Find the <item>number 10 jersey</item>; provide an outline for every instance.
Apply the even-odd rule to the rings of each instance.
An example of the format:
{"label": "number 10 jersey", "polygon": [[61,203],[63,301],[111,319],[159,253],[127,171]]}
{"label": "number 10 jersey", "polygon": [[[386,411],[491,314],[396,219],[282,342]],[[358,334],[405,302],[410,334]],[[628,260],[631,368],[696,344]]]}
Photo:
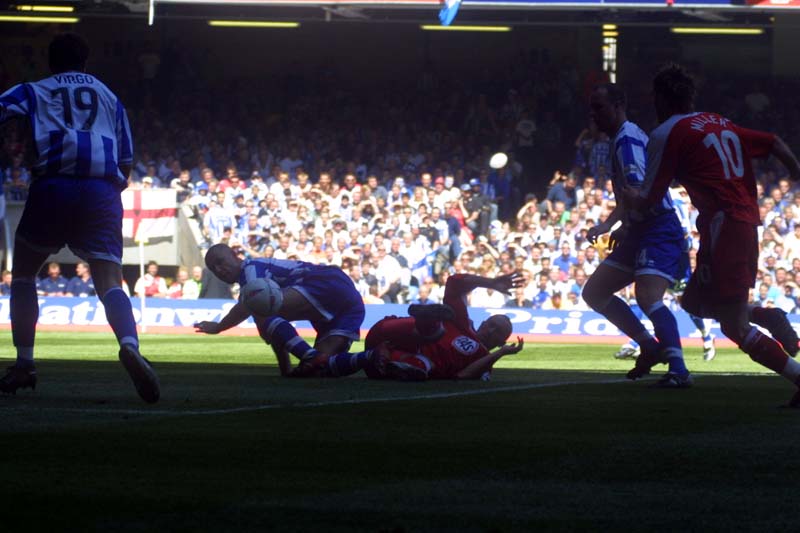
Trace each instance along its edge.
{"label": "number 10 jersey", "polygon": [[132,163],[132,144],[130,128],[125,110],[116,95],[94,76],[77,72],[64,72],[35,82],[16,85],[0,96],[0,124],[14,117],[25,117],[29,118],[35,149],[34,176],[39,177],[80,177],[106,178],[124,186],[128,180],[120,170],[118,165]]}
{"label": "number 10 jersey", "polygon": [[724,117],[713,113],[702,112],[673,116],[663,123],[651,133],[647,153],[647,167],[643,189],[650,204],[661,199],[672,181],[676,179],[686,188],[692,202],[699,212],[697,226],[702,232],[717,212],[724,212],[726,217],[756,226],[761,224],[758,210],[756,184],[751,159],[767,156],[771,151],[775,138],[774,134],[742,128]]}

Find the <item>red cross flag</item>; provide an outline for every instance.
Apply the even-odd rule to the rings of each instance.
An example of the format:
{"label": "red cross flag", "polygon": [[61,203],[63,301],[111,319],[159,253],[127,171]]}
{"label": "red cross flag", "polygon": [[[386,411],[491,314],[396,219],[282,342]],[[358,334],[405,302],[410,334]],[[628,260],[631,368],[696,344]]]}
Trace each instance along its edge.
{"label": "red cross flag", "polygon": [[172,189],[140,190],[125,189],[122,193],[122,201],[124,212],[122,230],[124,239],[132,239],[136,241],[163,238],[172,239],[176,232],[176,219],[177,215],[176,202],[176,190]]}

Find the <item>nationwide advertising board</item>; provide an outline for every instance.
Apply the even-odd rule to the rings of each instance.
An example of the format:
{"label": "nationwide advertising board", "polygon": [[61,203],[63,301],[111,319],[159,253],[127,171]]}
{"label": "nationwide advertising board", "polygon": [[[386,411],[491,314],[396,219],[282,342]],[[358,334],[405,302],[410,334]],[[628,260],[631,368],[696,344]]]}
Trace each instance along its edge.
{"label": "nationwide advertising board", "polygon": [[[468,312],[476,325],[493,314],[505,314],[511,319],[514,333],[530,341],[553,342],[619,342],[624,339],[617,329],[599,314],[589,311],[545,311],[529,309],[489,308],[470,308]],[[151,332],[166,333],[187,333],[193,331],[193,324],[200,321],[219,321],[235,303],[231,300],[203,299],[199,300],[153,299],[147,299],[143,314],[138,299],[131,299],[137,324]],[[73,331],[109,331],[102,306],[97,298],[43,297],[39,301],[40,313],[39,324],[42,329]],[[378,321],[388,315],[405,316],[407,305],[366,305],[366,317],[362,327],[363,334]],[[688,340],[701,338],[686,312],[675,310],[681,336]],[[257,335],[252,318],[228,332],[234,335]],[[9,298],[0,298],[0,328],[10,326],[9,310]],[[303,335],[314,335],[308,322],[300,321],[295,324]],[[796,329],[800,328],[800,315],[789,315],[790,319]],[[721,338],[718,325],[714,323],[713,332]],[[649,321],[644,320],[645,325],[649,327]]]}

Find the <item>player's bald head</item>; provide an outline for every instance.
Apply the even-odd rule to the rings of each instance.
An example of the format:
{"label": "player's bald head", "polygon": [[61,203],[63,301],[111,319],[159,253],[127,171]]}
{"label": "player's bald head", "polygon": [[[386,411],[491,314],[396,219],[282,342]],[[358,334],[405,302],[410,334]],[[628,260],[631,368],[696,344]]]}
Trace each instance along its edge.
{"label": "player's bald head", "polygon": [[502,346],[512,333],[513,330],[511,321],[507,315],[498,314],[490,317],[483,322],[478,329],[477,333],[481,341],[487,349],[492,349],[496,347]]}
{"label": "player's bald head", "polygon": [[594,121],[600,131],[606,132],[609,136],[613,136],[619,129],[622,123],[627,119],[625,111],[626,103],[626,96],[624,90],[616,84],[612,83],[605,83],[595,86],[590,98],[590,116]]}
{"label": "player's bald head", "polygon": [[205,261],[208,268],[220,279],[228,283],[233,283],[238,280],[241,269],[242,261],[230,247],[225,244],[218,244],[211,247],[206,254]]}
{"label": "player's bald head", "polygon": [[509,338],[512,333],[513,329],[512,324],[510,318],[506,315],[493,315],[489,320],[493,321],[500,332],[504,334],[504,340]]}
{"label": "player's bald head", "polygon": [[234,251],[226,244],[216,244],[210,247],[207,252],[205,258],[206,265],[211,269],[211,263],[219,262],[217,261],[236,257]]}

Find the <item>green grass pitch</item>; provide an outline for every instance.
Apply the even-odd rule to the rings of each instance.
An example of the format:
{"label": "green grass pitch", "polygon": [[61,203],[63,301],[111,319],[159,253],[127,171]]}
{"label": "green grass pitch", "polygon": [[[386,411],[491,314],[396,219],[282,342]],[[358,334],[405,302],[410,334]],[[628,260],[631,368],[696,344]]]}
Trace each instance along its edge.
{"label": "green grass pitch", "polygon": [[[551,344],[532,345],[500,362],[491,382],[435,382],[408,384],[370,381],[364,378],[291,380],[279,377],[273,355],[257,338],[143,335],[143,352],[156,365],[162,384],[162,400],[153,407],[141,403],[117,359],[112,334],[37,334],[38,389],[0,398],[0,531],[206,532],[237,531],[423,531],[484,532],[549,530],[634,531],[796,531],[799,526],[798,499],[800,411],[778,408],[794,391],[784,379],[768,374],[735,349],[720,349],[716,361],[703,363],[699,348],[687,348],[687,362],[697,378],[693,390],[672,391],[647,388],[654,381],[627,382],[623,379],[632,362],[613,359],[614,346]],[[1,332],[6,363],[12,361],[10,332]]]}

